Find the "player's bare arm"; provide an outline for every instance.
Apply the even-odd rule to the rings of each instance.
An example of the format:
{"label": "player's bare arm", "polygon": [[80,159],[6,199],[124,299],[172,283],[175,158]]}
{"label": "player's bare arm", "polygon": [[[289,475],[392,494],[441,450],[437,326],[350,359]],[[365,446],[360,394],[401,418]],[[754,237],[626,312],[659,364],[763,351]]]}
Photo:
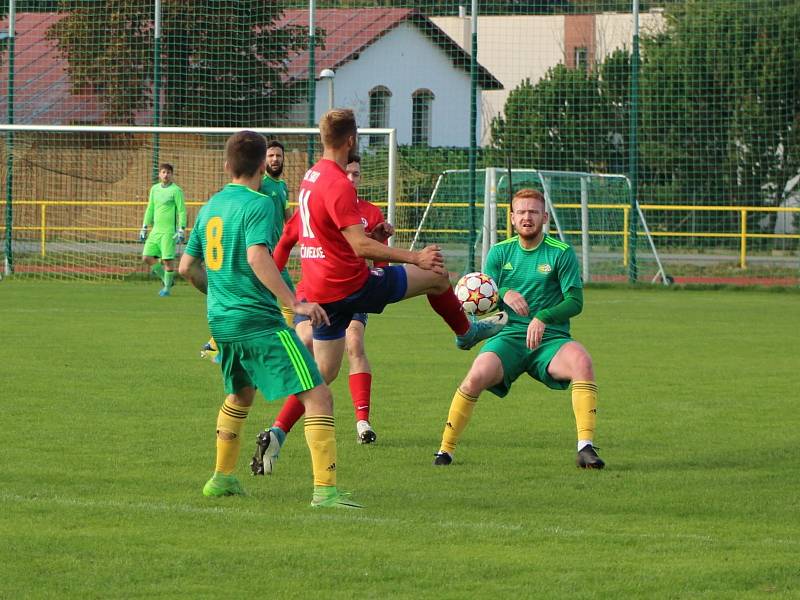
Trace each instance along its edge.
{"label": "player's bare arm", "polygon": [[178,270],[180,275],[203,294],[207,294],[207,274],[201,259],[193,256],[185,252],[181,258]]}
{"label": "player's bare arm", "polygon": [[526,338],[527,347],[532,350],[536,349],[541,343],[546,326],[546,324],[538,318],[534,317],[528,327]]}
{"label": "player's bare arm", "polygon": [[439,246],[437,245],[431,245],[426,247],[417,253],[418,257],[417,262],[412,263],[424,270],[429,270],[441,275],[447,276],[448,274],[444,264],[444,259]]}
{"label": "player's bare arm", "polygon": [[283,280],[266,246],[262,244],[255,244],[248,247],[247,252],[248,263],[257,277],[265,287],[273,293],[284,306],[292,306],[294,311],[307,316],[311,319],[312,325],[317,325],[323,323],[330,324],[327,315],[322,307],[315,303],[298,303],[294,295]]}
{"label": "player's bare arm", "polygon": [[296,301],[291,305],[292,309],[295,314],[309,317],[312,326],[323,324],[330,325],[330,322],[326,312],[319,304],[310,302],[300,302]]}
{"label": "player's bare arm", "polygon": [[394,226],[387,222],[382,222],[375,226],[367,235],[373,239],[381,243],[385,243],[395,232]]}
{"label": "player's bare arm", "polygon": [[362,258],[385,262],[390,262],[415,265],[424,270],[429,270],[443,275],[447,273],[444,267],[444,259],[438,246],[434,245],[428,246],[418,252],[407,251],[402,249],[389,247],[367,236],[362,225],[358,224],[343,228],[341,232],[350,244],[356,254]]}
{"label": "player's bare arm", "polygon": [[502,298],[505,305],[512,309],[517,314],[521,316],[527,316],[529,313],[529,305],[523,296],[518,292],[514,290],[508,290]]}

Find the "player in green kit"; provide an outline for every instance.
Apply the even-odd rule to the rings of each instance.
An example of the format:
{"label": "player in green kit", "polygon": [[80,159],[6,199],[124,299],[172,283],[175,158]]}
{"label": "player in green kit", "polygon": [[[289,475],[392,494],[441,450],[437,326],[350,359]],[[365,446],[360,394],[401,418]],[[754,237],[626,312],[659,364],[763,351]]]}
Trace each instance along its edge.
{"label": "player in green kit", "polygon": [[[279,239],[285,222],[291,215],[292,211],[289,206],[288,187],[285,181],[280,178],[283,172],[284,164],[284,146],[277,139],[267,143],[266,171],[260,185],[260,192],[274,203],[276,216],[275,225],[278,229],[275,239]],[[202,358],[208,358],[217,364],[219,360],[219,353],[213,336],[201,349],[200,354]],[[281,311],[287,323],[291,326],[294,316],[291,308],[281,305]],[[282,279],[294,293],[294,286],[287,268],[281,270]]]}
{"label": "player in green kit", "polygon": [[[288,186],[281,176],[284,170],[285,151],[283,144],[275,139],[267,143],[266,171],[261,183],[260,192],[271,199],[275,204],[277,218],[275,223],[277,230],[275,240],[280,239],[285,222],[292,214],[292,210],[289,206]],[[293,313],[290,306],[281,305],[281,311],[289,327],[293,327]],[[294,292],[294,286],[288,268],[284,267],[281,271],[281,276],[289,288]]]}
{"label": "player in green kit", "polygon": [[510,320],[503,330],[484,344],[465,378],[457,389],[451,404],[440,448],[434,461],[435,466],[451,465],[456,444],[468,423],[481,392],[487,389],[499,397],[506,396],[513,382],[525,372],[552,389],[563,390],[572,385],[572,404],[577,426],[577,467],[600,469],[605,466],[593,447],[597,400],[597,391],[591,358],[583,346],[570,337],[568,320],[581,312],[583,304],[582,283],[575,254],[571,247],[544,233],[543,226],[548,220],[544,196],[535,189],[518,190],[512,199],[511,220],[517,235],[491,247],[484,270],[497,282],[502,300],[508,310]]}
{"label": "player in green kit", "polygon": [[283,319],[276,298],[319,325],[329,322],[324,310],[317,303],[299,303],[283,281],[271,257],[276,242],[274,221],[279,218],[274,205],[258,192],[265,169],[266,141],[260,134],[244,130],[228,138],[225,150],[225,168],[233,179],[201,209],[180,264],[180,274],[207,296],[207,311],[210,330],[217,343],[226,397],[217,418],[217,450],[215,472],[203,489],[204,496],[240,495],[244,492],[234,473],[241,445],[241,431],[258,388],[269,402],[295,393],[306,408],[305,435],[311,455],[314,480],[313,507],[336,507],[361,508],[336,488],[336,442],[331,392],[323,382],[312,356]]}
{"label": "player in green kit", "polygon": [[[148,204],[139,236],[140,241],[145,241],[142,254],[144,262],[149,265],[153,273],[162,279],[163,287],[159,292],[160,297],[169,296],[175,277],[174,264],[176,244],[184,241],[184,232],[187,222],[187,216],[182,189],[173,180],[174,170],[172,164],[164,163],[159,166],[159,182],[150,188]],[[150,225],[153,229],[148,236],[147,231]]]}

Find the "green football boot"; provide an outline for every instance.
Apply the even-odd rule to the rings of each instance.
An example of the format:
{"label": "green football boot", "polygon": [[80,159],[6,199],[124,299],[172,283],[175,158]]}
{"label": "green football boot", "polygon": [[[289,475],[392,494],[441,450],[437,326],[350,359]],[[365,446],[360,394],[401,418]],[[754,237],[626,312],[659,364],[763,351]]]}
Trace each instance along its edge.
{"label": "green football boot", "polygon": [[312,497],[311,508],[337,508],[360,509],[364,508],[364,506],[350,499],[350,493],[338,491],[336,487],[331,487],[317,486]]}
{"label": "green football boot", "polygon": [[208,480],[203,489],[203,495],[207,497],[217,497],[235,495],[245,495],[244,490],[235,476],[222,474],[217,472]]}

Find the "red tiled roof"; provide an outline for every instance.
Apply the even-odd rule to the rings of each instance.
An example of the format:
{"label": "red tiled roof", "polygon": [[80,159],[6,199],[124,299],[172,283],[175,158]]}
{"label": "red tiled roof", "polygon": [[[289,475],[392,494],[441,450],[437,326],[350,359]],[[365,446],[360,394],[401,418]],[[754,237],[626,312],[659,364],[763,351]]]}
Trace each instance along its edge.
{"label": "red tiled roof", "polygon": [[[92,95],[71,95],[70,82],[66,69],[66,62],[59,56],[55,43],[45,38],[45,33],[50,26],[62,18],[64,14],[50,13],[18,13],[15,26],[14,81],[14,122],[22,124],[41,123],[64,124],[84,122],[99,122],[103,113]],[[0,120],[8,123],[8,60],[6,56],[1,70],[0,89]],[[8,31],[8,18],[0,20],[0,29]]]}
{"label": "red tiled roof", "polygon": [[[368,46],[407,19],[413,11],[409,9],[319,9],[315,12],[316,26],[325,32],[321,41],[324,46],[315,48],[315,60],[318,71],[326,68],[335,69],[350,60]],[[307,78],[308,51],[302,51],[290,57],[288,63],[288,76],[290,80]],[[290,25],[308,27],[308,10],[286,9],[282,18],[276,25],[280,27]]]}
{"label": "red tiled roof", "polygon": [[[402,23],[407,21],[414,24],[449,55],[455,67],[469,71],[470,57],[460,46],[426,17],[413,9],[391,8],[362,8],[358,9],[319,9],[315,11],[316,27],[324,31],[322,42],[325,46],[315,48],[316,73],[325,68],[335,69],[347,62],[356,58],[359,53]],[[306,80],[308,65],[308,50],[291,55],[287,64],[288,81]],[[277,24],[280,28],[287,25],[308,27],[308,10],[287,9]],[[502,84],[484,68],[479,65],[479,83],[483,89],[502,89]]]}

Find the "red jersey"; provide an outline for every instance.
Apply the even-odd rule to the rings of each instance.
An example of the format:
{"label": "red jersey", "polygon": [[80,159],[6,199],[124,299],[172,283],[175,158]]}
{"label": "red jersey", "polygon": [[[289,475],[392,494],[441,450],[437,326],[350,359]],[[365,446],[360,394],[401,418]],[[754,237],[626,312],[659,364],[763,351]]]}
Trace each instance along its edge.
{"label": "red jersey", "polygon": [[272,256],[278,270],[281,272],[286,265],[292,248],[297,244],[299,236],[299,212],[295,212],[285,223],[280,239],[276,245]]}
{"label": "red jersey", "polygon": [[[382,211],[375,205],[368,201],[358,198],[357,201],[357,207],[362,218],[362,222],[366,233],[370,233],[375,227],[385,221]],[[373,261],[374,267],[384,267],[390,264],[387,262]],[[384,245],[388,245],[388,241],[384,241]]]}
{"label": "red jersey", "polygon": [[[298,242],[300,234],[300,214],[298,210],[286,222],[280,239],[273,253],[273,258],[279,271],[283,269],[288,261],[291,250]],[[361,216],[361,221],[367,233],[371,232],[376,226],[384,222],[383,212],[376,206],[368,201],[357,198],[357,208]],[[296,284],[297,298],[306,299],[302,280]],[[373,266],[380,267],[388,266],[389,262],[379,262],[375,261]],[[383,244],[389,244],[385,240]]]}
{"label": "red jersey", "polygon": [[326,303],[340,300],[359,290],[369,277],[369,269],[366,260],[358,257],[340,230],[363,222],[358,210],[356,191],[343,169],[333,161],[323,158],[305,173],[299,192],[299,237],[302,275],[306,299],[313,302]]}

